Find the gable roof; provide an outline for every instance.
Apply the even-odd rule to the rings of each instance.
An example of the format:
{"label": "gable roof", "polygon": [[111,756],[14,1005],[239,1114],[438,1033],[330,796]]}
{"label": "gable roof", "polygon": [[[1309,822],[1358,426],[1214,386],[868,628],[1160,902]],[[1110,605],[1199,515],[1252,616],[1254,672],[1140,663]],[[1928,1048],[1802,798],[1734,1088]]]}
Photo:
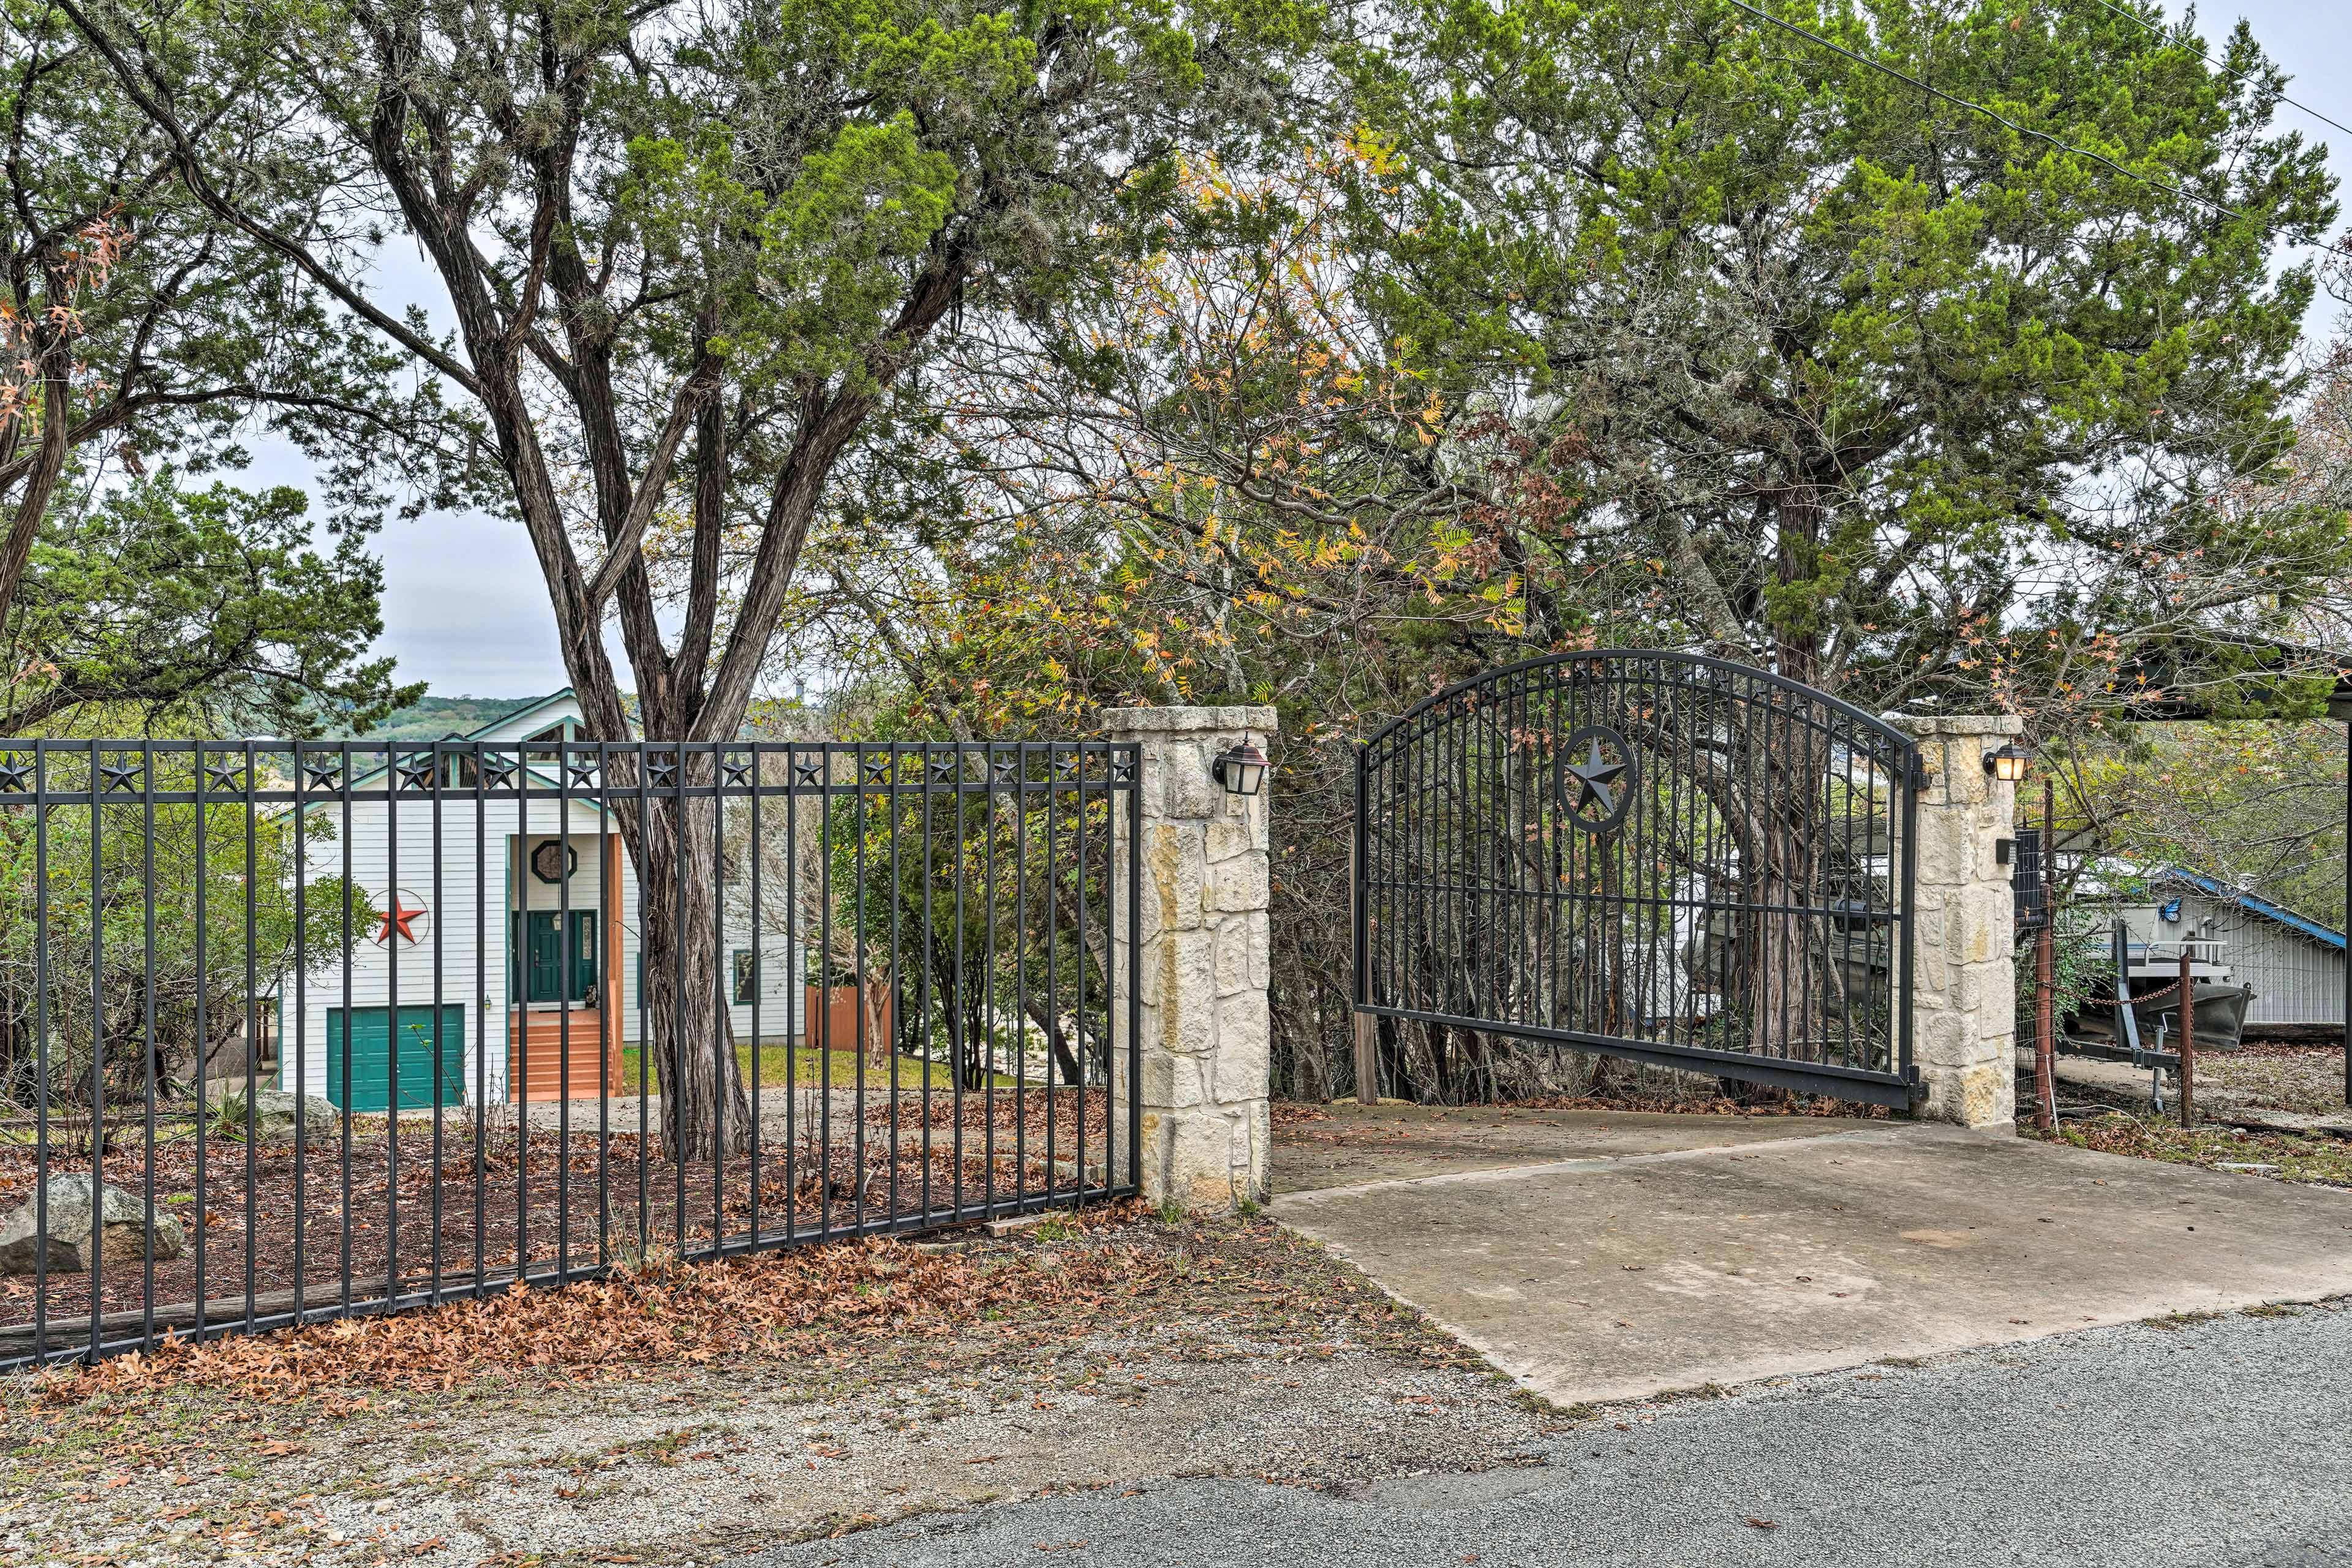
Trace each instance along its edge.
{"label": "gable roof", "polygon": [[[386,761],[352,776],[345,787],[353,791],[384,776],[390,772],[390,759],[394,752],[420,752],[440,744],[525,741],[541,718],[559,710],[566,719],[578,720],[580,712],[573,688],[567,686],[463,733],[452,733],[439,741],[383,742]],[[590,808],[602,816],[611,813],[603,800],[575,800],[571,804]],[[317,806],[324,808],[328,802],[299,802],[299,808],[306,813]],[[531,770],[535,776],[551,783],[551,776]],[[275,816],[289,808],[281,804],[268,814]],[[469,800],[473,797],[459,792],[450,798]]]}
{"label": "gable roof", "polygon": [[[572,687],[567,686],[464,733],[447,737],[452,741],[470,742],[523,738],[541,717],[559,708],[564,710],[564,717],[578,719],[580,710]],[[516,731],[511,735],[499,733],[511,728]]]}
{"label": "gable roof", "polygon": [[2247,910],[2341,952],[2347,948],[2346,934],[2256,895],[2224,883],[2215,878],[2179,866],[2160,871],[2152,881],[2182,883],[2207,895]]}
{"label": "gable roof", "polygon": [[[524,739],[537,718],[560,706],[567,710],[569,717],[578,717],[578,706],[573,698],[573,689],[568,686],[464,732],[446,735],[440,741],[382,742],[389,755],[393,751],[423,752],[437,744]],[[382,776],[388,771],[388,762],[354,775],[349,784],[352,789]],[[517,731],[511,735],[497,733],[512,726]]]}

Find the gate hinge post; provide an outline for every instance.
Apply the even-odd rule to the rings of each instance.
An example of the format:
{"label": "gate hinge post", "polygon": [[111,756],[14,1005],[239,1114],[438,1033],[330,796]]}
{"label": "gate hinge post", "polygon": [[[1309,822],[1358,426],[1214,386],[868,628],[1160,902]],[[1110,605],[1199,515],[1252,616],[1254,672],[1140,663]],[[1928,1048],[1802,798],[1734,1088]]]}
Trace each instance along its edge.
{"label": "gate hinge post", "polygon": [[1266,1198],[1271,1127],[1271,795],[1228,790],[1213,763],[1249,735],[1273,739],[1279,717],[1273,706],[1120,709],[1102,715],[1108,736],[1138,746],[1141,756],[1130,816],[1114,819],[1115,855],[1131,868],[1130,908],[1113,903],[1112,927],[1121,963],[1114,980],[1112,1106],[1129,1123],[1111,1134],[1121,1153],[1114,1162],[1149,1204],[1225,1208]]}
{"label": "gate hinge post", "polygon": [[1916,955],[1911,988],[1911,1061],[1926,1091],[1914,1114],[1991,1131],[2014,1127],[2015,973],[2012,957],[2016,895],[1997,850],[2001,840],[2014,836],[2013,785],[1981,763],[2021,732],[2023,723],[2013,714],[1898,716],[1894,721],[1921,748],[1937,752],[1936,788],[1916,796],[1916,830],[1906,851],[1913,867],[1908,900],[1915,917],[1909,931]]}

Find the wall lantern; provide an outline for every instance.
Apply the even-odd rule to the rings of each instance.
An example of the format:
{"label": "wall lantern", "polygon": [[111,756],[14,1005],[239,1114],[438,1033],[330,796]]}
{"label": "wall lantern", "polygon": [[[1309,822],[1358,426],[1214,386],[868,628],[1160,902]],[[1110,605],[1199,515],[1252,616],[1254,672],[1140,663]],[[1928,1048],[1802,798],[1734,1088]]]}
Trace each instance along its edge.
{"label": "wall lantern", "polygon": [[1983,754],[1984,767],[1989,775],[2001,782],[2017,783],[2023,779],[2032,754],[2023,747],[2011,743]]}
{"label": "wall lantern", "polygon": [[1212,768],[1213,775],[1228,794],[1252,797],[1260,792],[1268,765],[1267,756],[1245,738],[1214,758]]}

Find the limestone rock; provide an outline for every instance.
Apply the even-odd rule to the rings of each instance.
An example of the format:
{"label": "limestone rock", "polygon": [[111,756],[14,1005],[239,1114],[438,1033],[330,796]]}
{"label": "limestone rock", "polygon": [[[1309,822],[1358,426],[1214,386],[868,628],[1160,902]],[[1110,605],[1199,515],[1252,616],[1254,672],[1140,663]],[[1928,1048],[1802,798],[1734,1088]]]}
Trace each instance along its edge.
{"label": "limestone rock", "polygon": [[[339,1146],[342,1118],[322,1097],[261,1089],[252,1094],[252,1133],[257,1142],[289,1142],[294,1138],[299,1118],[304,1148],[315,1150]],[[242,1139],[247,1135],[247,1091],[241,1089],[227,1093],[212,1107],[212,1127],[216,1135]]]}
{"label": "limestone rock", "polygon": [[[90,1267],[93,1181],[88,1174],[52,1176],[47,1184],[47,1233],[41,1234],[39,1194],[33,1194],[0,1228],[0,1274],[35,1274],[44,1251],[51,1272],[86,1272]],[[110,1184],[100,1187],[102,1216],[98,1227],[100,1254],[106,1265],[139,1263],[146,1255],[149,1218],[142,1199]],[[180,1220],[158,1208],[152,1218],[153,1256],[159,1260],[178,1257],[184,1234]]]}

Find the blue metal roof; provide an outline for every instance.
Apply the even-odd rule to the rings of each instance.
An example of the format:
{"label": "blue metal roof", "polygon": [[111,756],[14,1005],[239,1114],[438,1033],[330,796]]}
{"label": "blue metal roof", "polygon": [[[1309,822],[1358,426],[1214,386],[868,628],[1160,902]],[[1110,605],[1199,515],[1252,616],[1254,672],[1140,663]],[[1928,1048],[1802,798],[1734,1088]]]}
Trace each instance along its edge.
{"label": "blue metal roof", "polygon": [[2265,917],[2342,952],[2347,946],[2346,934],[2253,894],[2221,882],[2218,879],[2175,866],[2158,873],[2155,880],[2175,880]]}

